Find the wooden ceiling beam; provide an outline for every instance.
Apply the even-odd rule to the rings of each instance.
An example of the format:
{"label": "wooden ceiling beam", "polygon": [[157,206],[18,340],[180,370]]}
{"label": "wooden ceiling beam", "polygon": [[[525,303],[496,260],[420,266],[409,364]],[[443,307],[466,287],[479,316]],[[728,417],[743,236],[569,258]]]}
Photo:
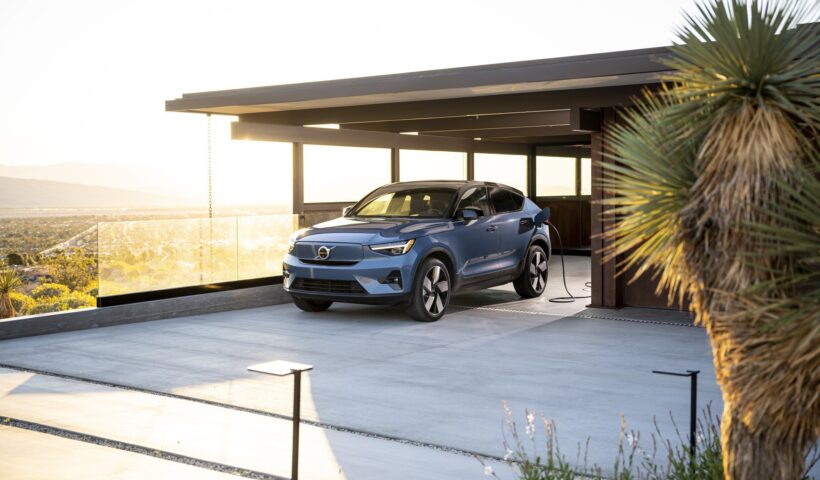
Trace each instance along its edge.
{"label": "wooden ceiling beam", "polygon": [[523,127],[551,125],[568,125],[570,121],[570,110],[550,110],[541,112],[522,112],[498,114],[476,115],[461,117],[449,117],[419,120],[406,120],[382,122],[366,122],[341,124],[339,128],[350,129],[395,132],[427,132],[497,128]]}

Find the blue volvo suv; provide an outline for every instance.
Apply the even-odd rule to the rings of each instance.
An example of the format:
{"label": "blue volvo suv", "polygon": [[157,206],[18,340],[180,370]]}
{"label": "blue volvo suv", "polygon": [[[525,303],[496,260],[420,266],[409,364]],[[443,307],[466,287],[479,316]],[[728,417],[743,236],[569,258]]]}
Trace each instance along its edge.
{"label": "blue volvo suv", "polygon": [[516,189],[496,183],[472,181],[424,181],[394,183],[376,189],[356,204],[345,209],[342,217],[297,231],[291,236],[283,265],[284,287],[300,309],[312,312],[325,311],[335,302],[399,305],[406,306],[411,317],[420,321],[436,321],[443,315],[453,293],[473,289],[485,288],[513,282],[516,292],[523,297],[532,298],[542,294],[546,285],[551,245],[545,223],[549,215],[549,209],[542,210]]}

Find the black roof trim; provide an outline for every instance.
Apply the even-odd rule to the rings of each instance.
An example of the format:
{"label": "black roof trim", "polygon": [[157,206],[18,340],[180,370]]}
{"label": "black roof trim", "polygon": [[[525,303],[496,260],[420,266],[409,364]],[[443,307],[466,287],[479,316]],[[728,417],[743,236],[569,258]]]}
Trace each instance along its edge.
{"label": "black roof trim", "polygon": [[315,102],[325,99],[397,94],[411,92],[462,89],[535,82],[549,82],[601,77],[615,77],[664,72],[669,69],[658,62],[660,58],[672,56],[668,47],[652,48],[493,64],[364,77],[204,92],[187,93],[176,99],[165,102],[167,111],[195,111],[221,107],[283,104],[282,110],[287,110],[287,104],[302,102]]}

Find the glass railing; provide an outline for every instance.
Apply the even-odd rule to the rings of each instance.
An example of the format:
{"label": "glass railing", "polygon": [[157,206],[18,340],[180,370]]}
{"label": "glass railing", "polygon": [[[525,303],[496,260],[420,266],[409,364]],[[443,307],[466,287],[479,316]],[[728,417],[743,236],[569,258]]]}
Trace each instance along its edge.
{"label": "glass railing", "polygon": [[298,228],[298,215],[260,215],[207,219],[149,220],[98,223],[98,246],[99,296],[101,297],[275,276],[281,275],[282,260],[285,254],[289,235]]}

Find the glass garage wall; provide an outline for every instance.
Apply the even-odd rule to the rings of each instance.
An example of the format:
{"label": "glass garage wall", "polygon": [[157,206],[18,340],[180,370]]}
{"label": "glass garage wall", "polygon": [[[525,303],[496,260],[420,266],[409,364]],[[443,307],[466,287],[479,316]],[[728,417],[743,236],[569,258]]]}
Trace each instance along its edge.
{"label": "glass garage wall", "polygon": [[400,154],[400,170],[399,177],[401,181],[434,180],[466,180],[466,162],[467,154],[463,152],[453,152],[418,150],[409,150],[401,149]]}
{"label": "glass garage wall", "polygon": [[390,148],[373,148],[315,145],[304,145],[304,202],[309,203],[338,202],[354,202],[379,186],[390,183],[391,178],[390,165]]}
{"label": "glass garage wall", "polygon": [[581,158],[580,181],[580,195],[586,196],[591,195],[591,158]]}
{"label": "glass garage wall", "polygon": [[573,196],[577,195],[576,188],[576,158],[570,157],[536,156],[536,196],[540,197],[557,196]]}
{"label": "glass garage wall", "polygon": [[474,177],[476,180],[487,181],[505,184],[518,189],[526,194],[527,188],[527,155],[522,155],[474,153]]}

